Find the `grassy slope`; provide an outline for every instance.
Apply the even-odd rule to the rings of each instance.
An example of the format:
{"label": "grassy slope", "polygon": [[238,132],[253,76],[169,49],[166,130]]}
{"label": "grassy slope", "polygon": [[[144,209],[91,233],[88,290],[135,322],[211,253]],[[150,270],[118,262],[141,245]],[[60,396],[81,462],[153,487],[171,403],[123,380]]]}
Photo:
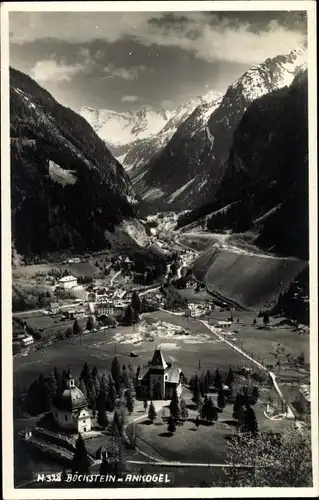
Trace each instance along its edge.
{"label": "grassy slope", "polygon": [[235,300],[245,307],[251,308],[264,306],[271,301],[275,301],[280,292],[285,291],[291,282],[307,264],[303,261],[295,259],[270,258],[260,255],[253,255],[237,254],[230,251],[220,251],[212,246],[205,251],[195,262],[194,269],[196,276],[205,281],[209,291],[216,291],[225,296]]}

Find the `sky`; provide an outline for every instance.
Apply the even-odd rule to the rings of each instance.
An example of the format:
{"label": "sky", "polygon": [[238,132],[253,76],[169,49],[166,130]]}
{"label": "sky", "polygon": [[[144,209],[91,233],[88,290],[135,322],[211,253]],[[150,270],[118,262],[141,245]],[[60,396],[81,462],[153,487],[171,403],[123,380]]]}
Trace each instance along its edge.
{"label": "sky", "polygon": [[173,109],[193,97],[200,96],[214,89],[221,92],[226,91],[228,86],[252,66],[266,59],[302,46],[306,41],[306,16],[304,12],[239,11],[241,12],[9,12],[10,48],[10,65],[28,74],[51,93],[62,104],[77,110],[83,106],[124,112],[146,106]]}

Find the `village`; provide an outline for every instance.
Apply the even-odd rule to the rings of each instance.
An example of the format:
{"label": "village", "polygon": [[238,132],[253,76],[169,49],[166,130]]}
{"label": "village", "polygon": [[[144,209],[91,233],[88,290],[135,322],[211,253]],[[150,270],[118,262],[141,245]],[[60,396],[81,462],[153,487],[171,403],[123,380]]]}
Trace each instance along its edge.
{"label": "village", "polygon": [[[176,481],[185,484],[185,474],[178,464],[198,464],[198,470],[193,467],[188,480],[196,482],[201,467],[227,460],[228,441],[245,429],[246,435],[279,436],[292,424],[298,427],[308,424],[310,412],[309,366],[304,354],[306,344],[304,335],[297,335],[293,345],[291,324],[251,311],[238,311],[229,304],[210,296],[203,285],[191,274],[191,260],[185,262],[184,253],[167,264],[164,276],[150,284],[134,285],[134,261],[125,257],[90,277],[74,276],[71,271],[82,262],[64,262],[65,269],[61,273],[46,271],[40,280],[49,281],[55,298],[42,309],[13,313],[13,346],[20,345],[14,355],[14,420],[18,446],[22,446],[25,463],[39,463],[47,469],[60,472],[64,478],[71,471],[110,473],[139,472],[144,465],[164,463],[166,467],[173,467]],[[297,367],[284,360],[288,344],[299,359]],[[19,484],[35,484],[26,471],[17,480]],[[273,348],[280,336],[283,354]],[[216,468],[209,472],[210,482],[216,480]]]}
{"label": "village", "polygon": [[[42,292],[31,309],[13,311],[14,401],[14,422],[18,454],[26,465],[24,473],[16,473],[17,485],[36,485],[31,472],[37,465],[65,476],[74,471],[122,474],[126,471],[135,473],[160,463],[174,473],[176,484],[202,484],[201,468],[226,462],[233,438],[239,435],[279,436],[293,425],[301,429],[308,424],[310,412],[309,367],[307,352],[308,335],[286,319],[271,317],[265,312],[242,310],[232,301],[208,292],[204,284],[194,276],[192,266],[198,252],[173,242],[171,252],[168,244],[156,235],[151,243],[153,251],[160,253],[163,262],[159,268],[141,265],[134,255],[115,256],[105,255],[67,258],[55,265],[50,264],[31,266],[27,281]],[[207,470],[207,481],[214,484],[218,467]],[[29,270],[26,265],[23,280]],[[189,468],[185,479],[185,466]]]}
{"label": "village", "polygon": [[[148,280],[147,273],[136,273],[134,262],[128,256],[124,257],[119,256],[110,262],[106,258],[101,265],[97,259],[94,263],[76,257],[63,261],[59,267],[51,268],[47,265],[45,270],[36,271],[34,276],[28,278],[29,283],[34,281],[34,288],[46,286],[46,292],[40,297],[43,307],[22,311],[13,311],[13,355],[27,355],[30,349],[38,348],[43,341],[49,341],[60,336],[70,336],[70,326],[73,330],[74,321],[81,323],[81,333],[86,333],[90,331],[110,328],[122,323],[134,291],[138,292],[143,299],[142,303],[144,311],[164,306],[164,297],[160,290],[162,286],[175,280],[177,288],[184,288],[198,291],[203,288],[203,284],[198,282],[188,270],[187,265],[194,259],[194,252],[183,250],[183,256],[179,262],[176,254],[173,263],[169,260],[165,267],[165,274],[157,279]],[[202,311],[200,302],[196,308],[192,303],[187,307],[189,315],[198,313],[198,308]],[[206,308],[211,307],[207,300]],[[83,326],[88,322],[88,328]]]}

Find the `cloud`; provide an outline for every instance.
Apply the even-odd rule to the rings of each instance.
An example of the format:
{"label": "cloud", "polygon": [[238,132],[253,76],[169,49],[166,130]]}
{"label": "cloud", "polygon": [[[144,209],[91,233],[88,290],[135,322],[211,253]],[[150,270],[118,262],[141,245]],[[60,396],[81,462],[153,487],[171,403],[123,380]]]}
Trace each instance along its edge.
{"label": "cloud", "polygon": [[166,99],[165,99],[163,100],[162,100],[160,104],[161,104],[161,106],[165,109],[174,109],[176,107],[176,103],[174,101]]}
{"label": "cloud", "polygon": [[201,13],[194,13],[194,15],[180,17],[170,22],[149,21],[149,30],[140,34],[139,41],[145,45],[174,46],[190,52],[197,58],[210,62],[221,60],[233,63],[250,64],[259,63],[269,57],[287,53],[292,49],[302,46],[305,41],[305,34],[282,26],[276,21],[272,21],[265,25],[262,30],[256,31],[250,23],[246,22],[237,23],[233,20],[224,19],[212,25],[213,18],[208,19],[202,17]]}
{"label": "cloud", "polygon": [[[196,12],[157,13],[147,12],[106,13],[96,12],[79,12],[75,13],[65,12],[11,12],[10,17],[11,42],[21,44],[49,38],[66,41],[70,43],[88,43],[98,39],[111,43],[121,40],[132,39],[146,46],[178,47],[193,54],[197,58],[210,62],[218,60],[247,64],[261,63],[266,58],[289,52],[293,48],[303,45],[305,41],[306,22],[299,13],[284,13],[259,12],[247,13],[245,19],[242,12],[224,13]],[[117,77],[129,80],[135,79],[134,73],[129,73],[123,70]]]}
{"label": "cloud", "polygon": [[137,79],[139,75],[139,73],[146,70],[146,67],[142,65],[129,68],[118,68],[116,67],[111,63],[105,67],[104,66],[103,71],[108,74],[110,78],[113,77],[118,78],[129,81],[132,81]]}
{"label": "cloud", "polygon": [[[132,39],[146,46],[178,47],[193,54],[197,58],[210,62],[221,60],[245,64],[254,64],[262,62],[266,58],[289,52],[293,48],[297,48],[305,43],[306,19],[299,13],[254,12],[245,14],[240,12],[221,13],[201,12],[177,12],[163,13],[141,12],[110,13],[92,12],[62,12],[11,12],[10,17],[11,42],[21,44],[49,38],[66,41],[70,43],[88,43],[98,39],[111,43],[121,40]],[[116,76],[128,80],[136,79],[136,73],[123,70]]]}
{"label": "cloud", "polygon": [[38,61],[35,65],[31,70],[31,75],[38,83],[56,82],[69,81],[76,75],[81,72],[85,70],[85,65],[78,63],[74,65],[69,65],[62,62],[58,63],[55,59],[50,59]]}
{"label": "cloud", "polygon": [[132,95],[126,95],[121,98],[122,103],[123,102],[136,102],[140,100],[140,97]]}

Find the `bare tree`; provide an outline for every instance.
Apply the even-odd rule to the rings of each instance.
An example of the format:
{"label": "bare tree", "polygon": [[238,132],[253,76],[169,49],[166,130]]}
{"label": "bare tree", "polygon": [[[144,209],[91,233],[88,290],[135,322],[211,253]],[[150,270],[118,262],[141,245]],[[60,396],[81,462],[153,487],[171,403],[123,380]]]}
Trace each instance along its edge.
{"label": "bare tree", "polygon": [[126,430],[126,437],[127,445],[129,448],[134,450],[136,447],[136,443],[137,439],[139,436],[139,429],[135,422],[129,425],[128,426]]}
{"label": "bare tree", "polygon": [[283,434],[262,434],[254,436],[240,434],[233,440],[229,442],[229,453],[227,461],[230,467],[226,469],[224,481],[233,486],[248,487],[308,487],[312,485],[312,464],[310,428],[297,429],[293,423]]}
{"label": "bare tree", "polygon": [[304,357],[304,353],[302,353],[298,356],[296,356],[286,350],[286,348],[279,342],[276,346],[273,352],[269,352],[277,361],[276,365],[279,369],[284,368],[288,368],[299,373],[304,375],[306,379],[310,373],[310,364],[306,363]]}

